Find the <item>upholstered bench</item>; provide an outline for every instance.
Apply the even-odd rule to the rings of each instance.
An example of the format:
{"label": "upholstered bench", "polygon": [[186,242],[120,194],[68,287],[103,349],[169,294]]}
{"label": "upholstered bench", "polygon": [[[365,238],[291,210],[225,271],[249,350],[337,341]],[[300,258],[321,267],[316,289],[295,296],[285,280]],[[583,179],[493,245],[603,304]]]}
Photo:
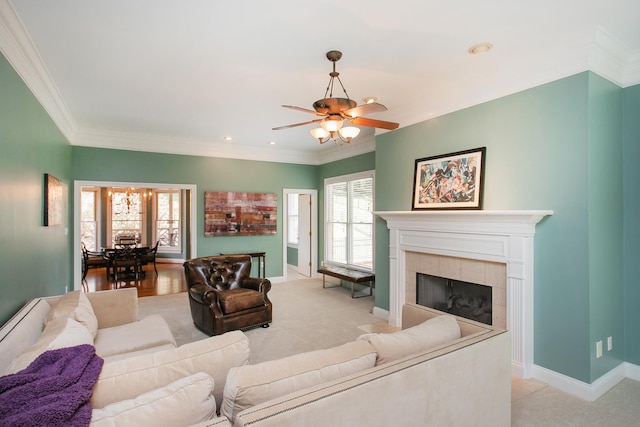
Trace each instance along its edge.
{"label": "upholstered bench", "polygon": [[[325,277],[326,275],[334,277],[351,283],[351,297],[356,298],[373,295],[373,288],[375,280],[375,274],[347,268],[334,266],[324,266],[316,270],[323,275],[323,288],[326,288]],[[369,295],[355,296],[354,284],[366,283],[364,282],[369,282]]]}

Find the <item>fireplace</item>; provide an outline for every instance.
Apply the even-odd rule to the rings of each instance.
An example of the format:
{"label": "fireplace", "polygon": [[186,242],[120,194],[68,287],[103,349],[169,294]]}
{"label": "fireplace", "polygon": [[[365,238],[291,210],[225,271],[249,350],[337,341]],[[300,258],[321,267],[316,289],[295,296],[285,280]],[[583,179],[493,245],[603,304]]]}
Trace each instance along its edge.
{"label": "fireplace", "polygon": [[492,290],[490,286],[440,277],[421,273],[416,273],[416,303],[420,305],[489,325],[492,325]]}
{"label": "fireplace", "polygon": [[530,378],[533,361],[533,327],[534,247],[535,225],[553,211],[478,211],[412,211],[374,212],[385,220],[389,229],[389,307],[388,320],[391,325],[401,326],[403,304],[416,302],[416,274],[420,273],[490,286],[492,290],[492,326],[510,330],[512,341],[512,373],[523,378]]}

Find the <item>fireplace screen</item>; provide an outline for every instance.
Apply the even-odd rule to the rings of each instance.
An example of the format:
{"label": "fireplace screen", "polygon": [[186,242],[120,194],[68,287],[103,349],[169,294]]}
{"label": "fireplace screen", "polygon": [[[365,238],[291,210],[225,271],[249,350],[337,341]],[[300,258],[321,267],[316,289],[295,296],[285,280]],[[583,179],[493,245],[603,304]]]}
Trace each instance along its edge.
{"label": "fireplace screen", "polygon": [[492,287],[439,277],[421,273],[417,273],[416,284],[416,294],[417,304],[490,325],[492,325]]}

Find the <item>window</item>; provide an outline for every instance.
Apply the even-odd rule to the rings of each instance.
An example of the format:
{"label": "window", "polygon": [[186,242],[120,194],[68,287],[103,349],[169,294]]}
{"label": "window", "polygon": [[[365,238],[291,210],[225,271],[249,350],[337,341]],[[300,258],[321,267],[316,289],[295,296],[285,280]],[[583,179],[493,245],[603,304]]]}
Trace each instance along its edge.
{"label": "window", "polygon": [[335,263],[367,270],[373,270],[373,226],[374,186],[374,171],[367,172],[332,178],[325,180],[325,204],[326,208],[325,221],[325,260],[330,263]]}
{"label": "window", "polygon": [[81,205],[81,225],[80,223],[81,241],[89,251],[97,251],[99,243],[97,233],[98,228],[97,215],[99,198],[98,197],[98,189],[85,187],[81,189],[81,195],[80,199]]}
{"label": "window", "polygon": [[288,196],[288,213],[287,244],[290,246],[297,246],[299,241],[298,228],[299,221],[298,204],[299,195],[290,193]]}
{"label": "window", "polygon": [[146,235],[145,230],[146,218],[144,214],[144,210],[149,195],[144,191],[132,188],[112,188],[108,194],[110,202],[108,216],[110,219],[110,236],[107,237],[114,243],[118,242],[121,237],[132,237],[139,242],[146,242]]}
{"label": "window", "polygon": [[159,240],[159,252],[179,252],[181,249],[181,213],[180,190],[155,190],[155,211],[154,215],[155,221],[155,225],[154,230],[155,240]]}

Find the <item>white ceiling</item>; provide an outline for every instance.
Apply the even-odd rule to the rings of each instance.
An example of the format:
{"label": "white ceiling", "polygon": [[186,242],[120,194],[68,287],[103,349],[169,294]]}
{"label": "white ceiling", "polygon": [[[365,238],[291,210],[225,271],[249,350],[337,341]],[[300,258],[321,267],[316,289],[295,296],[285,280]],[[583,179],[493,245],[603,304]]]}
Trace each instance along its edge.
{"label": "white ceiling", "polygon": [[[273,132],[272,127],[312,120],[312,115],[280,107],[283,103],[311,109],[313,101],[323,98],[332,66],[325,55],[328,50],[342,50],[343,58],[335,65],[349,96],[360,104],[366,96],[376,96],[389,110],[366,117],[401,123],[402,127],[590,69],[623,87],[640,84],[640,0],[540,0],[533,2],[506,0],[404,0],[396,1],[366,0],[301,2],[293,0],[249,1],[179,0],[0,0],[0,48],[73,145],[115,148],[311,164],[319,164],[373,150],[373,129],[367,128],[349,145],[320,144],[309,135],[310,125]],[[480,42],[491,42],[495,47],[485,55],[469,55],[466,49]]]}

